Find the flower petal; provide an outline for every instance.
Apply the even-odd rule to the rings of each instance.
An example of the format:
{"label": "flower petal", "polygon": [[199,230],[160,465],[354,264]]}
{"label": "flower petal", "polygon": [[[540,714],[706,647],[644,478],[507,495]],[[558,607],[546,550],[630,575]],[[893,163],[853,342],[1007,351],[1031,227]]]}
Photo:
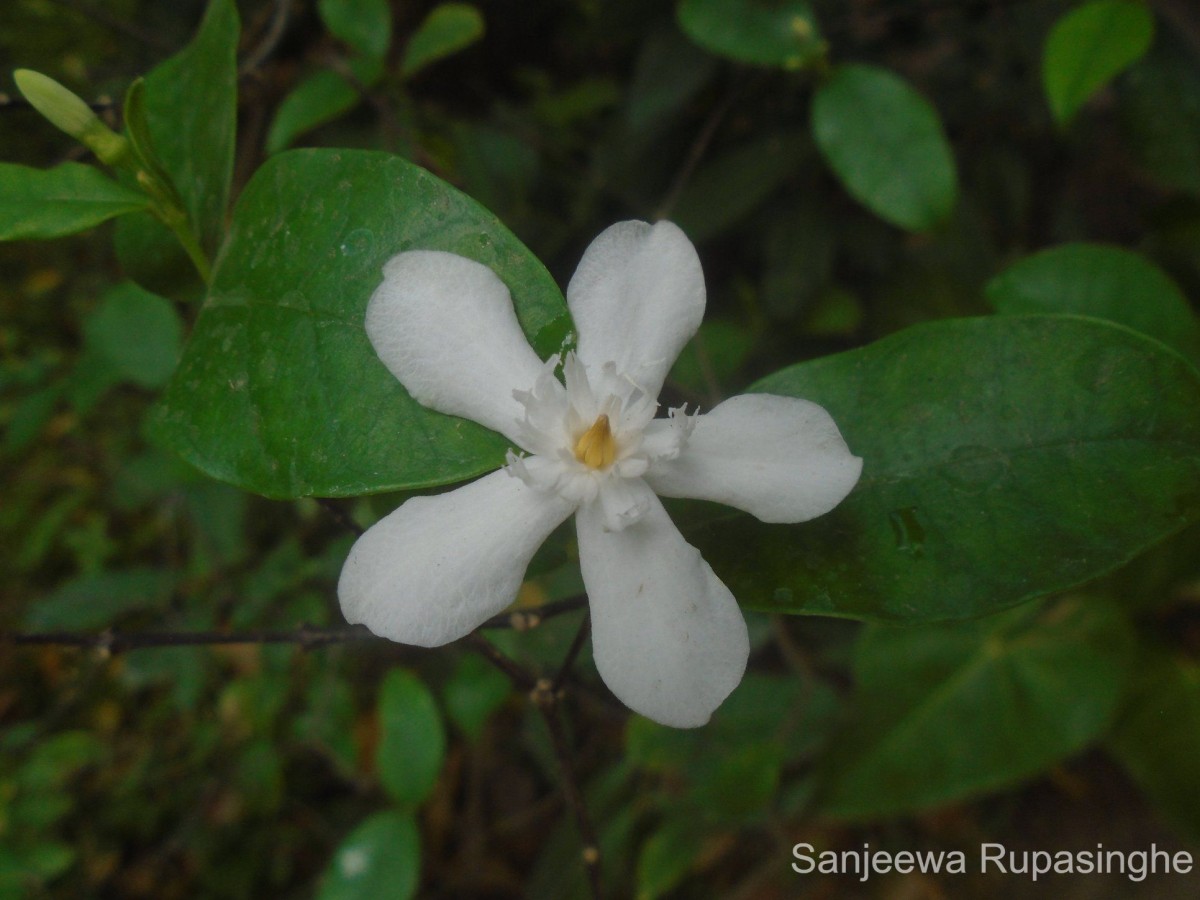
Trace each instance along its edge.
{"label": "flower petal", "polygon": [[531,557],[552,530],[569,515],[573,507],[554,494],[538,491],[501,469],[450,493],[410,499],[363,534],[352,548],[341,573],[337,593],[347,621],[365,624],[372,632],[394,641],[428,647],[444,644],[461,637],[510,604],[516,596]]}
{"label": "flower petal", "polygon": [[[862,460],[852,455],[832,418],[822,406],[801,399],[765,394],[745,394],[728,399],[708,413],[694,418],[694,429],[677,459],[653,459],[644,480],[660,495],[711,500],[741,509],[768,523],[790,523],[806,521],[832,510],[853,488],[861,474]],[[647,434],[671,427],[663,420],[655,420]]]}
{"label": "flower petal", "polygon": [[577,515],[580,564],[590,603],[594,656],[601,677],[617,697],[630,708],[655,721],[675,727],[700,727],[738,684],[746,666],[749,648],[746,624],[733,596],[692,545],[687,544],[657,499],[642,482],[634,481],[645,492],[649,509],[641,520],[619,532],[605,531],[603,510],[598,502],[583,505]]}
{"label": "flower petal", "polygon": [[512,395],[513,390],[529,390],[536,382],[543,366],[521,331],[507,287],[488,267],[452,253],[421,250],[402,253],[390,259],[383,269],[384,279],[371,298],[366,313],[366,333],[380,358],[417,402],[440,412],[468,418],[517,441],[517,423],[524,417],[524,408]]}
{"label": "flower petal", "polygon": [[567,289],[568,304],[578,330],[578,356],[591,369],[598,370],[606,362],[615,362],[617,371],[634,380],[650,398],[657,397],[667,373],[682,348],[698,329],[705,307],[705,288],[701,266],[693,245],[676,225],[663,221],[652,226],[639,220],[614,224],[599,235],[587,249]]}

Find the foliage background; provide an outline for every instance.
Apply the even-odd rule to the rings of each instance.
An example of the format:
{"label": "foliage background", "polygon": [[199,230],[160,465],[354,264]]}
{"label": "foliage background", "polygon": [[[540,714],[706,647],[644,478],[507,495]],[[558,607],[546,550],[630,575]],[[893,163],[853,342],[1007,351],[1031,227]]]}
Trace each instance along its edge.
{"label": "foliage background", "polygon": [[[393,39],[380,49],[380,30],[339,31],[338,4],[243,2],[235,194],[268,153],[288,145],[389,149],[430,169],[491,209],[565,283],[588,240],[618,218],[670,215],[698,243],[710,291],[707,323],[672,375],[672,398],[708,406],[787,365],[864,345],[917,323],[993,312],[996,277],[1032,252],[1070,242],[1100,242],[1140,251],[1192,298],[1200,295],[1200,18],[1183,2],[1152,3],[1156,31],[1145,55],[1059,124],[1044,94],[1041,56],[1050,30],[1075,3],[826,1],[813,6],[833,60],[877,65],[900,75],[934,104],[957,162],[958,194],[947,221],[913,232],[885,222],[850,197],[808,127],[821,67],[754,66],[705,50],[682,33],[673,3],[480,2],[485,31],[449,56],[406,71],[408,45],[433,3],[385,3]],[[567,695],[576,765],[604,850],[604,879],[612,896],[1007,896],[1016,877],[798,877],[787,868],[796,841],[824,848],[965,849],[972,858],[983,840],[1019,848],[1200,848],[1200,627],[1194,530],[1188,530],[1084,590],[967,624],[893,633],[848,621],[750,613],[754,670],[707,730],[679,734],[627,716],[599,683],[584,650]],[[548,735],[531,705],[469,648],[424,652],[374,641],[302,649],[294,646],[171,647],[110,654],[57,647],[3,649],[0,673],[0,895],[161,897],[382,896],[564,897],[586,889]],[[111,224],[76,239],[0,246],[0,414],[4,468],[0,616],[22,630],[259,629],[340,624],[332,587],[352,536],[316,501],[268,501],[205,477],[169,453],[144,426],[202,298],[202,285],[173,261],[134,277],[172,302],[118,284],[148,255],[113,249]],[[189,40],[204,4],[13,0],[0,39],[4,67],[43,70],[87,98],[114,97]],[[0,109],[2,159],[41,167],[85,156],[26,107]],[[578,612],[494,640],[521,663],[552,673],[579,626]],[[1195,896],[1197,878],[1056,878],[1046,896]],[[537,560],[519,602],[532,605],[574,596],[581,588],[567,530]],[[314,79],[330,120],[308,131],[295,90]],[[364,525],[394,507],[401,496],[379,495],[339,506]],[[920,552],[914,524],[900,517],[896,540]],[[1186,345],[1195,326],[1189,318],[1166,333]]]}

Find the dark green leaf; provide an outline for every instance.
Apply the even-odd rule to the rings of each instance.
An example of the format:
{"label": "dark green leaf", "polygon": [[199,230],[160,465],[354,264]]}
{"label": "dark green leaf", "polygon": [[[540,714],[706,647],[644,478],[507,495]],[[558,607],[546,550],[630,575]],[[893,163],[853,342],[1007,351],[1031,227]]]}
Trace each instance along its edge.
{"label": "dark green leaf", "polygon": [[175,574],[164,570],[137,567],[81,576],[65,584],[48,597],[35,603],[25,616],[25,627],[40,629],[82,629],[111,624],[116,617],[135,610],[161,608],[166,602],[176,581]]}
{"label": "dark green leaf", "polygon": [[477,655],[471,654],[461,657],[454,673],[443,689],[443,699],[449,718],[473,741],[479,739],[490,716],[513,693],[509,680]]}
{"label": "dark green leaf", "polygon": [[[362,99],[362,93],[341,75],[333,71],[326,70],[313,73],[298,84],[278,107],[267,136],[266,147],[268,153],[276,153],[288,147],[302,134],[334,120],[355,107]],[[360,85],[370,86],[377,82],[382,73],[382,66],[377,62],[365,58],[350,62],[349,67]]]}
{"label": "dark green leaf", "polygon": [[1136,684],[1108,746],[1150,798],[1193,838],[1200,838],[1200,772],[1196,764],[1200,756],[1200,666],[1195,661],[1169,655],[1156,648],[1147,648],[1143,665],[1139,667]]}
{"label": "dark green leaf", "polygon": [[999,788],[1034,775],[1087,746],[1101,734],[1116,711],[1131,672],[1133,649],[1129,623],[1109,603],[1080,595],[1041,610],[1031,607],[975,622],[901,629],[877,626],[868,630],[859,644],[855,668],[859,719],[830,743],[817,803],[822,814],[852,818],[887,816],[944,803]]}
{"label": "dark green leaf", "polygon": [[1200,75],[1189,46],[1164,40],[1168,35],[1163,33],[1154,52],[1131,70],[1121,82],[1122,116],[1129,141],[1143,167],[1162,184],[1200,195]]}
{"label": "dark green leaf", "polygon": [[681,226],[693,241],[700,242],[723,232],[768,199],[788,177],[804,164],[810,145],[805,134],[793,131],[775,134],[725,152],[700,168],[680,195],[671,218]]}
{"label": "dark green leaf", "polygon": [[435,7],[423,21],[409,40],[404,52],[400,73],[407,78],[430,65],[469,46],[482,38],[485,28],[484,18],[475,7],[468,3],[448,2]]}
{"label": "dark green leaf", "polygon": [[655,131],[700,90],[716,71],[716,59],[701,51],[672,27],[650,34],[642,46],[629,87],[624,109],[624,117],[630,132]]}
{"label": "dark green leaf", "polygon": [[816,522],[794,526],[762,525],[743,515],[692,532],[693,541],[742,602],[753,608],[911,622],[974,617],[1071,587],[1110,571],[1200,516],[1200,376],[1182,357],[1147,337],[1099,320],[1063,315],[950,320],[915,327],[862,349],[791,367],[755,384],[755,390],[809,399],[827,408],[864,466],[859,485],[837,509]]}
{"label": "dark green leaf", "polygon": [[43,239],[56,238],[86,230],[112,218],[146,209],[150,203],[143,194],[119,184],[94,167],[77,163],[65,163],[47,171],[14,164],[0,163],[0,240]]}
{"label": "dark green leaf", "polygon": [[383,262],[404,249],[425,248],[456,252],[492,267],[512,290],[519,320],[543,357],[558,350],[569,321],[561,294],[542,264],[486,210],[419,168],[388,154],[356,151],[303,150],[277,155],[261,168],[241,196],[207,301],[154,424],[162,440],[199,468],[217,478],[269,496],[348,495],[445,483],[469,477],[503,464],[505,441],[481,426],[428,411],[411,400],[371,349],[362,323],[367,301],[380,280]]}
{"label": "dark green leaf", "polygon": [[957,200],[957,177],[954,159],[935,108],[903,80],[887,70],[864,65],[841,65],[817,91],[812,106],[812,132],[820,150],[849,193],[876,214],[896,226],[916,231],[928,229],[950,216]]}
{"label": "dark green leaf", "polygon": [[668,820],[652,833],[642,846],[637,863],[637,900],[655,900],[673,889],[687,874],[699,853],[703,832],[693,816],[685,814]]}
{"label": "dark green leaf", "polygon": [[382,686],[379,700],[380,738],[376,758],[377,775],[390,797],[403,809],[412,810],[430,794],[439,777],[445,752],[445,738],[441,718],[432,695],[422,682],[413,674],[397,669],[390,671]]}
{"label": "dark green leaf", "polygon": [[156,388],[164,385],[172,373],[179,358],[183,327],[178,313],[167,300],[143,290],[129,281],[112,289],[105,294],[99,307],[83,324],[87,347],[105,360],[122,377],[145,388]]}
{"label": "dark green leaf", "polygon": [[411,815],[390,810],[374,814],[355,829],[340,845],[323,877],[317,893],[317,900],[407,900],[414,895],[419,882],[421,855],[419,831]]}
{"label": "dark green leaf", "polygon": [[703,323],[695,336],[683,349],[670,372],[669,379],[695,394],[718,398],[725,395],[729,380],[747,358],[754,344],[753,336],[742,326],[714,319]]}
{"label": "dark green leaf", "polygon": [[677,9],[677,17],[681,27],[690,38],[709,51],[741,62],[792,69],[799,69],[824,57],[827,47],[818,30],[816,20],[809,3],[804,0],[783,0],[777,3],[766,0],[682,0]]}
{"label": "dark green leaf", "polygon": [[[203,246],[211,252],[219,242],[227,206],[234,159],[237,93],[236,52],[239,33],[238,14],[233,0],[212,0],[195,37],[188,46],[150,72],[145,79],[145,112],[152,148],[178,191]],[[121,221],[118,231],[118,252],[127,271],[140,282],[152,288],[162,284],[165,271],[189,265],[176,247],[176,238],[157,220],[147,215]]]}
{"label": "dark green leaf", "polygon": [[1200,325],[1180,289],[1168,275],[1141,255],[1121,248],[1093,244],[1075,243],[1047,249],[1020,261],[992,280],[986,288],[988,299],[999,312],[1007,314],[1044,313],[1073,313],[1107,319],[1141,332],[1193,357],[1200,353]]}
{"label": "dark green leaf", "polygon": [[381,59],[386,55],[391,39],[391,10],[387,0],[318,0],[318,12],[329,31],[359,53],[371,59]]}
{"label": "dark green leaf", "polygon": [[1042,61],[1044,87],[1052,112],[1059,123],[1067,124],[1095,92],[1144,55],[1152,42],[1154,31],[1154,17],[1146,4],[1132,0],[1091,0],[1067,13],[1056,23],[1047,40]]}

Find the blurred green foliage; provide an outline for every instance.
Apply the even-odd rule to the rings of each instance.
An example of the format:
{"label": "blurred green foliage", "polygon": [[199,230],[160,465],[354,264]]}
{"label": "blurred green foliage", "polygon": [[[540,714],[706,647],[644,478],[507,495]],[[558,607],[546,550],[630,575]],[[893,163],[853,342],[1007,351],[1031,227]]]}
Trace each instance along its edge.
{"label": "blurred green foliage", "polygon": [[[1144,489],[1162,459],[1176,460],[1180,485],[1197,474],[1190,385],[1197,338],[1193,302],[1200,292],[1200,21],[1187,4],[1019,2],[683,0],[679,2],[315,3],[12,0],[0,38],[8,66],[43,70],[98,105],[114,128],[126,89],[145,74],[146,141],[177,188],[190,226],[209,254],[246,221],[260,231],[217,252],[216,290],[232,295],[255,281],[256,247],[268,248],[314,204],[346,221],[346,242],[371,214],[408,241],[395,185],[420,181],[394,160],[353,178],[292,171],[339,148],[397,153],[464,191],[459,213],[492,237],[503,222],[519,240],[490,250],[532,294],[522,320],[548,354],[565,338],[560,299],[537,259],[563,284],[590,237],[616,218],[672,216],[699,245],[709,287],[709,319],[674,368],[666,399],[708,405],[761,379],[854,414],[869,399],[821,386],[821,371],[868,368],[918,335],[944,334],[948,345],[878,381],[909,403],[960,389],[954,355],[976,362],[988,414],[1025,428],[1020,408],[1045,404],[1033,443],[1078,463],[1074,478],[1045,490],[1063,514],[995,532],[970,499],[1014,475],[987,457],[958,460],[969,494],[941,498],[938,534],[912,503],[873,501],[874,492],[936,490],[902,465],[915,434],[899,399],[851,444],[885,475],[798,544],[775,525],[754,539],[701,504],[680,508],[705,535],[714,567],[760,581],[767,558],[795,582],[763,606],[814,608],[829,585],[869,583],[877,598],[976,613],[1045,593],[1046,569],[1065,572],[1060,587],[1106,572],[1085,589],[972,622],[907,629],[752,613],[753,670],[705,730],[679,733],[625,714],[598,683],[585,647],[568,685],[571,737],[612,897],[836,895],[847,883],[792,875],[790,846],[969,849],[982,840],[1056,839],[1062,846],[1195,847],[1200,835],[1200,623],[1195,526],[1111,570],[1193,518],[1198,497]],[[323,646],[166,647],[119,653],[6,645],[0,659],[0,897],[584,897],[579,838],[562,803],[552,743],[533,707],[468,648],[421,651],[378,642]],[[147,216],[127,216],[68,241],[0,246],[1,614],[5,629],[219,631],[337,625],[333,586],[352,536],[311,499],[269,501],[209,478],[176,456],[184,439],[147,426],[188,332],[215,367],[230,335],[197,316],[203,281],[165,227]],[[146,205],[136,186],[79,170],[92,160],[18,102],[0,107],[0,232],[5,239],[75,233]],[[562,528],[535,561],[519,603],[537,606],[581,591],[571,530]],[[492,639],[520,663],[553,674],[582,619],[579,612]],[[934,320],[990,313],[1083,313],[1119,324],[1059,320],[1052,326],[937,322],[851,355],[805,363]],[[320,260],[280,253],[309,302],[337,307],[354,290]],[[893,875],[863,890],[992,896],[1014,885]],[[1136,376],[1095,402],[1053,402],[1085,361],[1096,389],[1121,350]],[[1003,543],[1005,578],[985,589],[971,559],[945,560],[947,547],[975,551]],[[961,438],[963,409],[930,401],[921,436]],[[409,488],[479,471],[480,443],[436,476],[368,485]],[[229,471],[263,448],[214,426],[193,439],[235,452]],[[201,377],[173,381],[167,405],[203,407]],[[281,497],[302,493],[293,466],[282,483],[224,476]],[[865,568],[838,534],[871,535],[880,545]],[[253,465],[306,456],[282,436]],[[364,524],[391,507],[361,499],[341,506]],[[296,379],[308,345],[286,345]],[[247,356],[267,368],[283,364],[260,346]],[[293,145],[327,149],[271,159]]]}

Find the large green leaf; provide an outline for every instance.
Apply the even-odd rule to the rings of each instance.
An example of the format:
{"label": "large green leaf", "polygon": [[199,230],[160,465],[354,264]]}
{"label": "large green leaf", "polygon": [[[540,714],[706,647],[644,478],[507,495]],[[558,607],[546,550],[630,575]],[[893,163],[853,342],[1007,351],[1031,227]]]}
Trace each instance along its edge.
{"label": "large green leaf", "polygon": [[1190,356],[1200,353],[1200,324],[1180,289],[1168,275],[1140,254],[1117,247],[1082,243],[1072,243],[1048,249],[1021,260],[992,280],[986,287],[987,297],[998,311],[1007,314],[1046,313],[1073,313],[1111,320],[1155,338]]}
{"label": "large green leaf", "polygon": [[[172,179],[181,196],[195,230],[206,250],[212,251],[219,243],[228,200],[234,160],[237,94],[236,52],[240,27],[234,0],[212,0],[195,38],[187,47],[151,71],[145,78],[146,116],[156,156]],[[122,263],[133,276],[150,288],[162,283],[163,273],[155,270],[156,263],[168,268],[181,264],[174,237],[161,223],[147,215],[124,220],[119,224],[117,244]]]}
{"label": "large green leaf", "polygon": [[1154,18],[1146,4],[1132,0],[1091,0],[1067,13],[1056,23],[1047,40],[1042,61],[1044,86],[1052,112],[1059,123],[1068,123],[1093,93],[1145,54],[1151,43],[1154,31]]}
{"label": "large green leaf", "polygon": [[410,815],[395,810],[387,810],[373,815],[356,828],[340,845],[323,877],[317,893],[317,900],[375,900],[386,897],[390,900],[407,900],[415,894],[420,878],[421,847],[418,826]]}
{"label": "large green leaf", "polygon": [[862,349],[794,366],[756,383],[754,390],[810,399],[828,408],[852,451],[864,459],[861,481],[840,507],[816,522],[793,526],[763,525],[745,516],[731,516],[695,530],[692,539],[742,602],[753,608],[908,622],[970,618],[1070,587],[1114,569],[1150,545],[1200,517],[1200,376],[1186,360],[1157,342],[1115,324],[1074,316],[1016,316],[942,321],[915,327]]}
{"label": "large green leaf", "polygon": [[418,167],[387,154],[362,151],[297,150],[275,156],[258,171],[241,196],[215,270],[212,288],[153,426],[165,442],[200,469],[220,479],[269,496],[350,495],[439,484],[467,478],[502,464],[506,445],[499,436],[475,424],[428,411],[413,401],[378,359],[366,337],[363,320],[367,300],[380,281],[383,262],[404,249],[442,249],[475,259],[494,269],[513,292],[518,318],[543,357],[559,350],[570,324],[560,291],[539,261],[485,209]]}
{"label": "large green leaf", "polygon": [[677,18],[682,29],[696,43],[712,52],[738,61],[761,65],[799,69],[824,56],[826,45],[820,35],[810,4],[804,0],[783,0],[779,3],[768,0],[682,0],[677,9]]}
{"label": "large green leaf", "polygon": [[1133,647],[1128,623],[1110,604],[1091,597],[1072,597],[1041,611],[1030,606],[998,617],[954,625],[904,629],[876,626],[865,632],[856,654],[857,719],[828,746],[816,804],[823,814],[854,818],[891,815],[944,803],[998,788],[1035,775],[1097,739],[1115,714],[1130,675]]}
{"label": "large green leaf", "polygon": [[382,685],[379,701],[380,737],[376,757],[377,774],[389,796],[404,809],[413,809],[427,797],[437,782],[445,754],[445,738],[441,717],[432,694],[419,678],[409,672],[397,669],[389,672]]}
{"label": "large green leaf", "polygon": [[957,199],[957,177],[954,159],[935,108],[901,78],[886,70],[866,65],[841,65],[814,95],[811,122],[813,135],[823,155],[850,194],[886,221],[909,230],[925,230],[937,224],[951,214]]}
{"label": "large green leaf", "polygon": [[77,163],[64,163],[52,169],[44,170],[14,164],[0,163],[0,240],[43,239],[56,238],[86,230],[114,217],[146,209],[149,202],[145,195],[119,184],[94,167]]}
{"label": "large green leaf", "polygon": [[1192,836],[1200,839],[1200,738],[1200,663],[1166,654],[1158,648],[1148,648],[1144,665],[1140,667],[1136,686],[1109,742],[1109,748],[1143,789],[1178,825]]}

